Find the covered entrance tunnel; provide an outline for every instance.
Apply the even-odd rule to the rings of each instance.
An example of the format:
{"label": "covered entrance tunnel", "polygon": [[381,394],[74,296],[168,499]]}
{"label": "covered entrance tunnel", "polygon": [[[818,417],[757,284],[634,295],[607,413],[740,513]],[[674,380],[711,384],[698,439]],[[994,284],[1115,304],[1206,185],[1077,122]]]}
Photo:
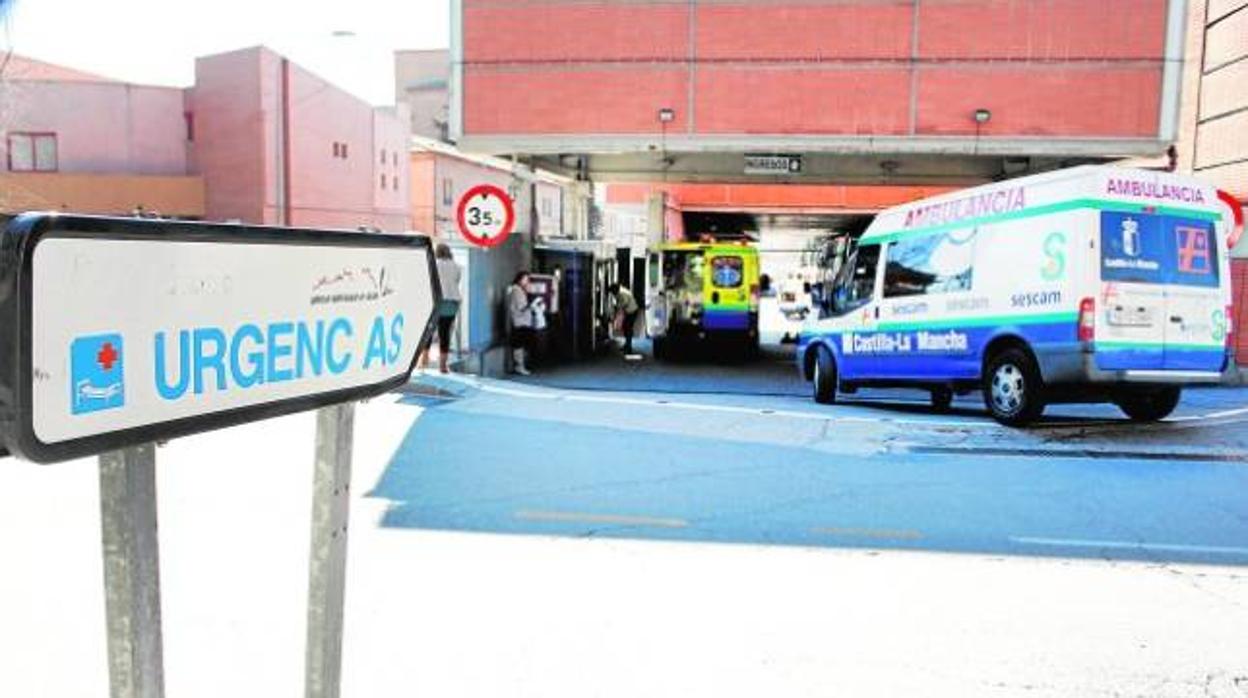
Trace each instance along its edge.
{"label": "covered entrance tunnel", "polygon": [[[734,345],[711,341],[688,341],[658,357],[644,329],[638,329],[634,346],[641,358],[627,359],[614,343],[594,355],[581,355],[576,361],[550,360],[525,381],[549,387],[618,392],[658,392],[682,394],[729,394],[766,397],[807,397],[809,389],[794,369],[794,342],[803,322],[815,309],[820,285],[829,282],[835,258],[843,254],[848,240],[862,233],[873,217],[868,213],[814,213],[691,210],[679,212],[683,240],[693,241],[713,239],[751,246],[758,251],[760,273],[765,280],[759,301],[759,352],[746,357]],[[636,250],[621,249],[620,260],[633,263],[618,265],[620,282],[632,287],[643,307],[654,301],[647,297],[645,248]]]}

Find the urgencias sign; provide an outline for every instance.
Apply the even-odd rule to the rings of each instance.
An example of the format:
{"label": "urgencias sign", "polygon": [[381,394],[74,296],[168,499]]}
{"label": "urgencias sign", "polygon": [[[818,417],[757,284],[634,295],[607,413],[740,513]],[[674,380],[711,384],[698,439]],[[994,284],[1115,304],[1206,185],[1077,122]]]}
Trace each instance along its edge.
{"label": "urgencias sign", "polygon": [[47,463],[379,394],[407,381],[419,351],[427,344],[439,288],[428,239],[334,231],[35,214],[15,218],[0,238],[0,323],[11,330],[0,337],[0,395],[10,416],[2,438],[18,456]]}

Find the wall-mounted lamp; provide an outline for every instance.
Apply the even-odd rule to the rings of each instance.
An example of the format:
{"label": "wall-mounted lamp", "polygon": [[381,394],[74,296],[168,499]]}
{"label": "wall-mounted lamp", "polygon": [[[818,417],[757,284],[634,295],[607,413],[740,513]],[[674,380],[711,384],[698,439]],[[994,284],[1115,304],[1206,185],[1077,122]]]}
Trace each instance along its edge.
{"label": "wall-mounted lamp", "polygon": [[674,121],[676,115],[673,109],[664,107],[658,110],[658,121],[665,124]]}
{"label": "wall-mounted lamp", "polygon": [[976,123],[981,125],[986,123],[991,120],[992,115],[990,110],[983,108],[975,109],[974,115],[974,119]]}

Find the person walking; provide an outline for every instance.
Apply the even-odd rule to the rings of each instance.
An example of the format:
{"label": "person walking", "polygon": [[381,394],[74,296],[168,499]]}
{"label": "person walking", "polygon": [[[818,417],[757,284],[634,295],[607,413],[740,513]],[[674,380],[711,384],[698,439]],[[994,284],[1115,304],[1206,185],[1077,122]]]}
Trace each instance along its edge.
{"label": "person walking", "polygon": [[460,285],[461,281],[461,269],[454,259],[450,247],[445,243],[438,243],[435,249],[436,264],[439,275],[442,299],[438,309],[437,328],[439,347],[439,371],[444,374],[449,372],[449,360],[451,348],[451,338],[454,331],[456,317],[462,300]]}
{"label": "person walking", "polygon": [[510,323],[510,344],[512,352],[514,372],[526,376],[531,374],[526,365],[526,352],[531,350],[534,337],[534,312],[529,294],[529,273],[520,270],[515,276],[512,284],[508,287],[506,295],[507,310]]}
{"label": "person walking", "polygon": [[624,338],[624,354],[629,355],[634,354],[632,343],[636,322],[640,312],[640,307],[631,291],[617,283],[613,283],[607,287],[615,303],[616,320],[619,324]]}

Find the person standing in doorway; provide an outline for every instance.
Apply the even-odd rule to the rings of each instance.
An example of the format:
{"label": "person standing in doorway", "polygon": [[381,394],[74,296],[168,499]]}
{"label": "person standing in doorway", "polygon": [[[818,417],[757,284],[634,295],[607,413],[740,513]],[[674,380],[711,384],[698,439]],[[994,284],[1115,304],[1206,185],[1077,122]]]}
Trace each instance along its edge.
{"label": "person standing in doorway", "polygon": [[507,290],[506,297],[507,310],[510,324],[510,344],[512,352],[514,372],[526,376],[530,374],[525,362],[527,353],[533,345],[534,333],[533,310],[529,294],[529,273],[520,270],[515,276],[513,282]]}
{"label": "person standing in doorway", "polygon": [[607,287],[615,306],[616,320],[620,325],[624,340],[624,354],[629,355],[634,354],[632,343],[636,322],[640,312],[640,307],[631,291],[616,282]]}
{"label": "person standing in doorway", "polygon": [[451,341],[457,315],[462,299],[460,287],[461,279],[461,269],[454,259],[450,247],[444,243],[438,243],[435,252],[437,269],[439,275],[442,299],[438,310],[437,329],[439,345],[439,368],[441,373],[449,373],[449,359],[451,348]]}

